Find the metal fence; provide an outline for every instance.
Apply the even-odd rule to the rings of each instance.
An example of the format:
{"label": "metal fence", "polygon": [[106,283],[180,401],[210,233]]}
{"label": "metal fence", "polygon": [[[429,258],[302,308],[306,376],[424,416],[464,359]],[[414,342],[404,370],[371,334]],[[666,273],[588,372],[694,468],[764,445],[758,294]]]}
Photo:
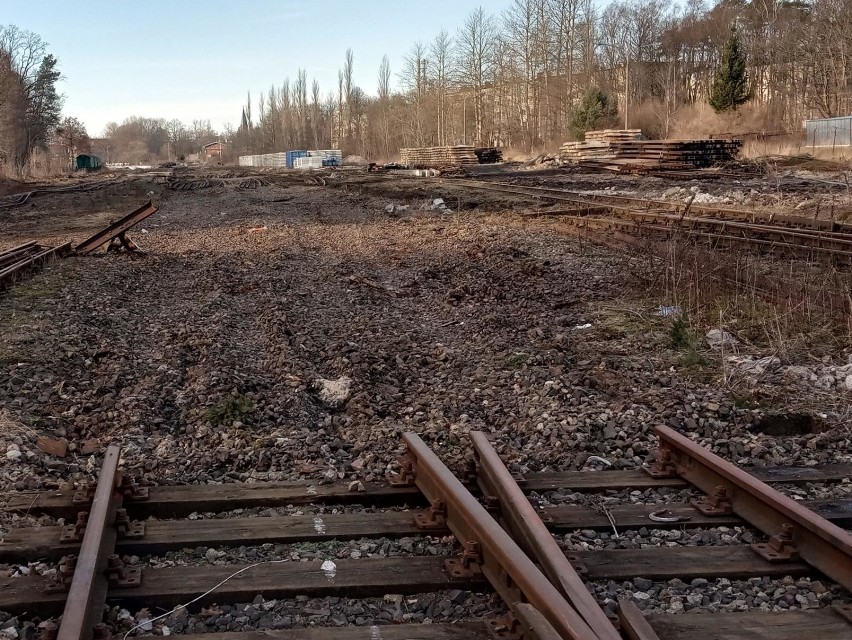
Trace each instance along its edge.
{"label": "metal fence", "polygon": [[852,146],[852,116],[838,117],[805,121],[806,146],[821,147]]}

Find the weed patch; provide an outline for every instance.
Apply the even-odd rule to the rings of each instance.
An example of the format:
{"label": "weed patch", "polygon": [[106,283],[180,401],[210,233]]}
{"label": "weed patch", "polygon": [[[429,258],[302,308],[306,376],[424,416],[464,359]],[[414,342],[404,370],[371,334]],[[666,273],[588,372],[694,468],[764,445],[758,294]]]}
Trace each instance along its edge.
{"label": "weed patch", "polygon": [[252,401],[242,395],[229,397],[213,407],[208,408],[204,416],[213,427],[226,426],[238,421],[242,421],[243,418],[253,407]]}

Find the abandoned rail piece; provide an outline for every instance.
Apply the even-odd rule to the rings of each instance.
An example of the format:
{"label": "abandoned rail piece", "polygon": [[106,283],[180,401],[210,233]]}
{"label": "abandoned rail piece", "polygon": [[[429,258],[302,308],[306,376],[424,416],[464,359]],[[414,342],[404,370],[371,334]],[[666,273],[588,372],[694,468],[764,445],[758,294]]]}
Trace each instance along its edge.
{"label": "abandoned rail piece", "polygon": [[159,207],[149,201],[143,205],[105,228],[75,247],[75,254],[80,255],[87,255],[105,244],[117,239],[126,249],[131,249],[131,244],[125,235],[127,231],[140,222],[158,211]]}

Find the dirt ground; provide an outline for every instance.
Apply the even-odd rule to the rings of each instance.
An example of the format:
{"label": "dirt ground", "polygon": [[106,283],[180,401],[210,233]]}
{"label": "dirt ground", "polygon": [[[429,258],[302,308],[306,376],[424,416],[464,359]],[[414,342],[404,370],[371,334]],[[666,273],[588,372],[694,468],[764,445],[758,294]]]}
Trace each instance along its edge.
{"label": "dirt ground", "polygon": [[[395,468],[403,431],[419,432],[457,470],[463,465],[470,429],[492,433],[504,458],[517,471],[590,468],[589,455],[601,456],[616,468],[639,467],[655,444],[654,426],[673,425],[728,459],[745,464],[808,464],[851,460],[847,358],[842,341],[833,356],[793,362],[745,345],[739,357],[754,363],[765,357],[777,359],[736,377],[729,360],[702,341],[708,327],[692,327],[697,343],[686,351],[672,341],[673,318],[659,308],[671,303],[664,291],[646,290],[637,275],[648,268],[646,259],[575,239],[554,221],[519,216],[539,205],[511,197],[470,192],[446,182],[343,172],[311,186],[301,176],[264,174],[262,187],[240,188],[244,170],[219,170],[225,185],[191,191],[171,191],[163,175],[140,175],[99,191],[38,196],[24,206],[0,211],[1,250],[30,238],[45,243],[76,242],[151,198],[161,209],[130,234],[148,254],[143,259],[114,254],[63,259],[0,295],[0,484],[4,489],[45,487],[91,479],[98,451],[111,441],[123,444],[126,467],[156,484],[312,478],[378,480]],[[754,206],[790,208],[826,193],[841,208],[851,205],[847,189],[800,177],[754,178],[737,185],[718,180],[695,184],[660,179],[549,172],[508,175],[517,182],[681,198],[693,187],[713,198],[729,198],[737,190]],[[805,430],[766,429],[766,415],[807,412]],[[68,439],[70,452],[62,460],[43,455],[34,444],[37,435]]]}

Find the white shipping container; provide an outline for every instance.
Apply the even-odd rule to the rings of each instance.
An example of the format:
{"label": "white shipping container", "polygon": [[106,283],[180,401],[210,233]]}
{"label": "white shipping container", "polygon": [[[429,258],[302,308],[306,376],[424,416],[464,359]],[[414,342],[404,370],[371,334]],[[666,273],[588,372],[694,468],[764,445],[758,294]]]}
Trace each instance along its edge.
{"label": "white shipping container", "polygon": [[312,169],[322,169],[322,157],[312,156],[294,159],[294,168],[303,170]]}

